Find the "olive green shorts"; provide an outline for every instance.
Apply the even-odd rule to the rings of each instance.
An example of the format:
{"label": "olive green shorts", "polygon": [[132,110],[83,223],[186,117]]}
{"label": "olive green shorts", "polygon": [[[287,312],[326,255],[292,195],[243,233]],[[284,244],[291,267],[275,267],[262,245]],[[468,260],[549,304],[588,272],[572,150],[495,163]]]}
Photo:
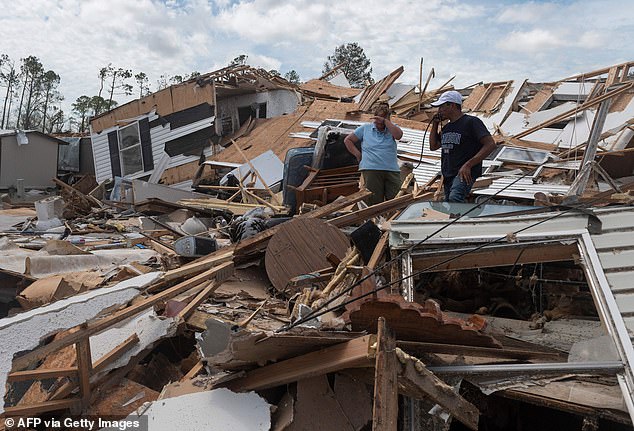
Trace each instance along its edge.
{"label": "olive green shorts", "polygon": [[373,170],[361,170],[365,187],[373,193],[366,200],[367,205],[372,205],[394,198],[400,190],[401,183],[400,172]]}

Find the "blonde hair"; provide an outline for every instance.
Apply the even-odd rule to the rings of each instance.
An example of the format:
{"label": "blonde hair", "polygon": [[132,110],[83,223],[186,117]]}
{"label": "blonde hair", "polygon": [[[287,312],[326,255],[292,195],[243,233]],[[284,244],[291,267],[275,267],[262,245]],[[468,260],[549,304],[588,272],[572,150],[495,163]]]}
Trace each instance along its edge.
{"label": "blonde hair", "polygon": [[390,116],[390,111],[389,104],[384,102],[380,102],[382,103],[377,104],[375,108],[374,109],[373,114],[377,116],[381,116],[386,118]]}

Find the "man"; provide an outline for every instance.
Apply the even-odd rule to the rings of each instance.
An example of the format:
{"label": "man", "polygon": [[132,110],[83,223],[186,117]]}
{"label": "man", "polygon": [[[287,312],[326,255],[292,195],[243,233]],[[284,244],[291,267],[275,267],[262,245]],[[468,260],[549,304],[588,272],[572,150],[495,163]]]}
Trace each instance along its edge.
{"label": "man", "polygon": [[[441,162],[445,200],[451,202],[464,202],[475,181],[482,173],[482,161],[495,149],[496,145],[491,135],[484,124],[479,118],[462,113],[462,96],[456,91],[448,91],[443,93],[437,101],[431,104],[438,107],[438,113],[433,117],[430,138],[430,149],[434,151],[442,147]],[[439,134],[438,129],[440,122],[446,119],[450,121],[442,128],[442,135]]]}
{"label": "man", "polygon": [[[396,141],[402,137],[403,133],[399,127],[390,121],[389,105],[382,103],[375,109],[372,123],[362,125],[344,139],[347,150],[359,160],[359,169],[363,176],[365,187],[373,193],[367,200],[368,205],[373,205],[395,197],[401,187],[400,170],[397,159],[397,148]],[[355,145],[361,142],[361,152]]]}

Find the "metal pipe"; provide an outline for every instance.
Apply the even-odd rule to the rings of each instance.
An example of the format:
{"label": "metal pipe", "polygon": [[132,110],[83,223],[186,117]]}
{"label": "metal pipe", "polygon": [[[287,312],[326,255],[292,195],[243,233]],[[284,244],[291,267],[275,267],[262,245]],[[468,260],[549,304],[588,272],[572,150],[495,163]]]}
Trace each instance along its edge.
{"label": "metal pipe", "polygon": [[482,375],[505,374],[561,374],[565,373],[580,374],[584,374],[588,373],[606,375],[614,375],[623,371],[624,367],[621,361],[609,361],[605,362],[552,363],[530,364],[511,364],[477,365],[437,366],[431,366],[427,368],[435,374],[450,375]]}

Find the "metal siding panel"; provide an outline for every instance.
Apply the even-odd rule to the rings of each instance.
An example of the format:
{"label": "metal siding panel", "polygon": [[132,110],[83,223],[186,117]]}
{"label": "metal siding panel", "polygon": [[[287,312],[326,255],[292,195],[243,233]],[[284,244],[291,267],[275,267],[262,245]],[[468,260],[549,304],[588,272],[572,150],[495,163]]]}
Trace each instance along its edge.
{"label": "metal siding panel", "polygon": [[593,242],[598,250],[617,247],[625,247],[634,245],[634,229],[624,229],[622,230],[614,231],[597,235],[592,235]]}
{"label": "metal siding panel", "polygon": [[634,270],[629,271],[610,272],[606,273],[606,277],[610,285],[612,291],[616,293],[623,290],[634,290]]}
{"label": "metal siding panel", "polygon": [[619,309],[622,314],[634,315],[634,294],[620,294],[616,293],[614,296],[617,303]]}
{"label": "metal siding panel", "polygon": [[617,249],[612,251],[598,251],[598,255],[604,270],[618,269],[621,268],[634,267],[634,250],[625,250]]}
{"label": "metal siding panel", "polygon": [[634,337],[634,317],[627,317],[623,318],[625,326],[626,326],[627,330],[631,337]]}
{"label": "metal siding panel", "polygon": [[[603,229],[621,229],[634,228],[634,211],[631,207],[628,211],[620,211],[601,213],[603,212],[595,212],[601,220]],[[632,243],[634,246],[634,238],[632,238]]]}

